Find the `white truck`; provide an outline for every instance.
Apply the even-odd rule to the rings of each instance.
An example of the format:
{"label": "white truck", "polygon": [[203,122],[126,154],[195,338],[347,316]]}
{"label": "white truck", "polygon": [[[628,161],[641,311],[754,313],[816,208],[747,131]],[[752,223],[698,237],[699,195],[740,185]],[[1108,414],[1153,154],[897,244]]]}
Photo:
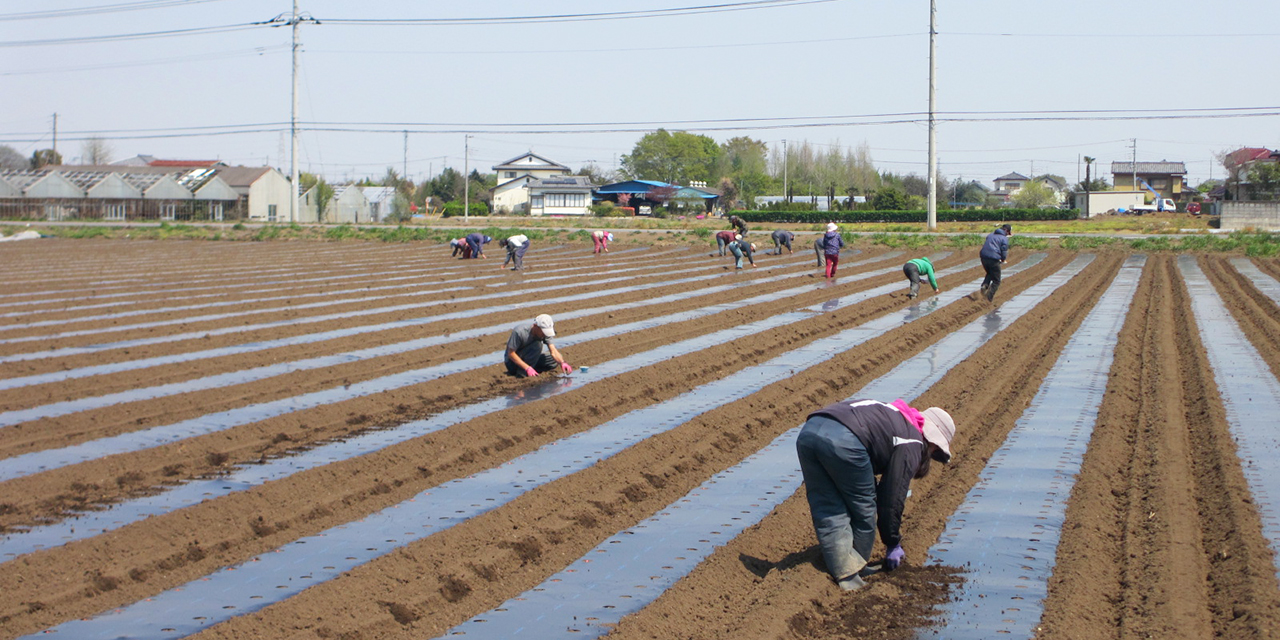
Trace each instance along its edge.
{"label": "white truck", "polygon": [[1143,178],[1137,178],[1144,189],[1153,194],[1153,202],[1150,204],[1135,204],[1130,209],[1131,213],[1138,214],[1160,212],[1168,211],[1172,212],[1176,211],[1176,205],[1172,199],[1168,198],[1162,198],[1160,193],[1153,188]]}

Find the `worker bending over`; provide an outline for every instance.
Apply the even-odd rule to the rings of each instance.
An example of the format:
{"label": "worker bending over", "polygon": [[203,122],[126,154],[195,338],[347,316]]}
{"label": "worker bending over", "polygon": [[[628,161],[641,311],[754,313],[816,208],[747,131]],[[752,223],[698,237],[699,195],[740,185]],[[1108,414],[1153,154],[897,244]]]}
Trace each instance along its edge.
{"label": "worker bending over", "polygon": [[515,262],[511,270],[522,270],[522,266],[523,258],[530,244],[528,237],[522,234],[517,234],[499,241],[499,245],[506,249],[507,254],[506,261],[498,268],[505,268],[508,263]]}
{"label": "worker bending over", "polygon": [[934,267],[931,262],[926,256],[908,261],[903,267],[903,271],[910,283],[910,290],[908,294],[908,299],[914,299],[918,294],[921,281],[921,275],[925,275],[933,289],[935,294],[941,292],[936,279]]}

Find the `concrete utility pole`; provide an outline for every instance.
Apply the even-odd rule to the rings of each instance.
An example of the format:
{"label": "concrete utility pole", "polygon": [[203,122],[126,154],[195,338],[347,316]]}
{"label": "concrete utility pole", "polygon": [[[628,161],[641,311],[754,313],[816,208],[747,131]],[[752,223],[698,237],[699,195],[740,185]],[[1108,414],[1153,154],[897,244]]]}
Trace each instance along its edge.
{"label": "concrete utility pole", "polygon": [[299,145],[298,140],[297,125],[299,106],[299,80],[298,76],[299,64],[299,30],[300,18],[297,0],[294,0],[290,20],[292,35],[292,77],[290,132],[291,138],[291,157],[290,182],[292,191],[290,199],[289,219],[291,223],[296,223],[299,217],[298,206],[299,184],[299,171],[297,162]]}
{"label": "concrete utility pole", "polygon": [[57,126],[58,114],[55,112],[53,115],[52,145],[53,154],[55,158],[57,154]]}
{"label": "concrete utility pole", "polygon": [[403,132],[404,136],[404,151],[402,171],[402,179],[407,180],[408,178],[407,165],[409,134],[407,130]]}
{"label": "concrete utility pole", "polygon": [[470,134],[464,134],[464,173],[463,177],[464,199],[464,221],[469,221],[469,142]]}
{"label": "concrete utility pole", "polygon": [[1138,183],[1136,175],[1136,138],[1131,139],[1132,155],[1131,171],[1132,173],[1131,177],[1132,187],[1134,190],[1138,190]]}
{"label": "concrete utility pole", "polygon": [[936,63],[935,59],[936,49],[936,0],[930,0],[929,62],[928,117],[928,160],[927,231],[937,231],[937,205],[936,198],[937,164],[936,121],[935,117],[936,103]]}
{"label": "concrete utility pole", "polygon": [[787,170],[788,166],[788,161],[787,140],[782,140],[784,154],[784,202],[790,202],[788,186],[788,174]]}

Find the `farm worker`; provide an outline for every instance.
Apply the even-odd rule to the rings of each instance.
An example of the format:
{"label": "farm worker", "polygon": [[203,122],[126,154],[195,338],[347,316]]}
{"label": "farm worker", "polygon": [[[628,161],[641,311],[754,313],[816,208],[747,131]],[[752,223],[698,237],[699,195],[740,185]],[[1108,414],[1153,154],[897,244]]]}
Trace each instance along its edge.
{"label": "farm worker", "polygon": [[888,404],[869,399],[834,403],[810,414],[797,438],[796,446],[813,523],[826,568],[841,588],[849,592],[864,585],[859,573],[867,564],[878,529],[887,554],[882,568],[894,571],[905,559],[899,528],[911,481],[925,476],[930,471],[930,461],[949,462],[955,425],[949,413],[934,406],[919,412],[900,399]]}
{"label": "farm worker", "polygon": [[728,220],[738,235],[746,236],[748,232],[745,221],[735,215],[730,215]]}
{"label": "farm worker", "polygon": [[986,273],[981,289],[988,301],[992,301],[1001,282],[1001,265],[1006,263],[1009,244],[1008,237],[1012,235],[1011,226],[1006,223],[987,236],[980,252],[981,263]]}
{"label": "farm worker", "polygon": [[551,340],[555,335],[553,318],[549,315],[541,314],[536,316],[532,324],[522,324],[515,327],[510,336],[506,348],[504,361],[508,374],[520,377],[535,377],[540,373],[559,368],[565,374],[572,373],[573,369],[564,359]]}
{"label": "farm worker", "polygon": [[792,242],[794,239],[794,234],[790,231],[778,229],[772,232],[771,237],[775,245],[775,250],[777,255],[781,255],[781,248],[785,246],[789,255],[793,253],[792,246]]}
{"label": "farm worker", "polygon": [[499,268],[505,268],[509,262],[514,262],[513,270],[521,270],[524,255],[530,244],[528,237],[522,234],[518,234],[499,241],[500,246],[506,249],[507,253],[507,258]]}
{"label": "farm worker", "polygon": [[465,258],[469,252],[465,240],[458,238],[450,239],[449,243],[452,249],[451,257],[455,257],[463,253]]}
{"label": "farm worker", "polygon": [[817,266],[821,268],[825,266],[825,237],[821,235],[814,240],[814,249],[817,260]]}
{"label": "farm worker", "polygon": [[845,246],[842,238],[835,223],[828,223],[826,232],[823,237],[823,248],[825,259],[825,274],[827,278],[834,278],[839,259],[839,252]]}
{"label": "farm worker", "polygon": [[721,231],[716,234],[716,238],[719,254],[721,256],[726,256],[726,246],[735,240],[736,234],[732,231]]}
{"label": "farm worker", "polygon": [[746,242],[740,235],[736,235],[734,241],[727,246],[735,257],[735,268],[739,270],[743,268],[743,259],[745,256],[753,268],[757,266],[754,262],[753,255],[756,248],[754,244]]}
{"label": "farm worker", "polygon": [[470,249],[470,255],[463,257],[478,258],[485,258],[483,251],[483,245],[492,241],[492,237],[476,232],[466,236],[466,242]]}
{"label": "farm worker", "polygon": [[608,252],[608,242],[612,240],[612,234],[601,230],[592,231],[592,235],[594,246],[594,253],[598,254],[602,252]]}
{"label": "farm worker", "polygon": [[926,275],[931,286],[935,294],[941,292],[937,282],[933,265],[927,257],[923,257],[908,261],[903,268],[904,273],[910,282],[910,291],[908,295],[909,300],[917,297],[921,281],[921,274]]}

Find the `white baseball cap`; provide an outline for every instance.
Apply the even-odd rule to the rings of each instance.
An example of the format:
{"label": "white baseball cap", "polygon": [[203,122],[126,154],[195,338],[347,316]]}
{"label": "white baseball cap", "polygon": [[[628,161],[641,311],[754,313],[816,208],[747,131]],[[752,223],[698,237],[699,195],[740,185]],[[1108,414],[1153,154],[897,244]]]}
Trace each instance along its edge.
{"label": "white baseball cap", "polygon": [[925,439],[939,448],[946,458],[943,462],[949,462],[951,455],[950,444],[955,434],[955,424],[951,416],[943,409],[936,407],[931,407],[921,412],[924,419],[924,424],[922,429]]}
{"label": "white baseball cap", "polygon": [[536,327],[540,328],[544,336],[549,337],[555,337],[554,322],[551,316],[547,314],[540,314],[534,318]]}

